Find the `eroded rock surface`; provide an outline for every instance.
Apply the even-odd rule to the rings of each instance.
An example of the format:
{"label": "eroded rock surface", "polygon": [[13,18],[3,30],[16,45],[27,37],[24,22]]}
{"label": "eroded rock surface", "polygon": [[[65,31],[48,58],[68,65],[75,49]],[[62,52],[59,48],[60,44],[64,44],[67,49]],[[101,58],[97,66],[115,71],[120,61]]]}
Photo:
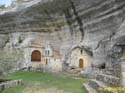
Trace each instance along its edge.
{"label": "eroded rock surface", "polygon": [[[97,85],[99,81],[104,83],[104,85],[108,83],[106,82],[111,80],[112,80],[111,85],[109,83],[109,86],[116,85],[112,83],[116,80],[120,87],[121,85],[122,87],[121,81],[119,81],[119,79],[124,81],[123,76],[124,78],[124,70],[121,70],[125,67],[121,67],[121,65],[124,60],[121,60],[122,51],[124,48],[125,42],[124,44],[125,38],[124,23],[125,15],[124,17],[125,11],[125,1],[123,0],[80,0],[74,1],[76,0],[69,0],[70,8],[65,9],[60,15],[60,13],[48,14],[48,11],[44,11],[47,13],[44,16],[43,11],[43,4],[41,3],[36,4],[25,8],[20,10],[21,11],[8,12],[0,15],[0,34],[1,32],[0,39],[1,37],[0,43],[0,47],[6,50],[12,48],[24,50],[23,55],[25,55],[27,51],[26,52],[24,48],[32,44],[44,45],[46,42],[50,42],[53,48],[57,49],[60,51],[61,57],[61,61],[63,64],[63,68],[66,69],[74,69],[75,67],[70,67],[73,57],[75,61],[78,57],[80,59],[79,55],[80,56],[84,54],[85,53],[77,53],[71,54],[75,51],[73,50],[79,48],[79,52],[82,51],[80,50],[85,51],[88,56],[89,60],[84,62],[90,62],[87,64],[89,64],[88,68],[91,68],[91,72],[90,70],[89,73],[95,73],[95,77],[97,75],[97,76],[96,80],[92,80],[89,85]],[[79,61],[76,61],[76,67],[80,66],[79,65]],[[101,77],[105,77],[106,79],[107,80],[103,79],[100,80]],[[22,62],[27,64],[26,59]],[[22,57],[23,60],[26,57]],[[98,73],[102,74],[101,75],[96,74]],[[92,88],[96,88],[98,87],[94,87]]]}

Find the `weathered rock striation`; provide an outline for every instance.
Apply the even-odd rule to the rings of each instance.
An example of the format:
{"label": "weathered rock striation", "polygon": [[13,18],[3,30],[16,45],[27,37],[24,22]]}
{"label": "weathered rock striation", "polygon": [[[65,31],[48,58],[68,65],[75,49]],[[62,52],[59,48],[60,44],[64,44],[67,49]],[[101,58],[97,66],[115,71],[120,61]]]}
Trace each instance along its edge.
{"label": "weathered rock striation", "polygon": [[[104,88],[120,86],[124,86],[124,59],[125,33],[124,29],[125,25],[124,21],[125,17],[125,1],[123,0],[69,0],[69,8],[64,9],[63,13],[55,13],[49,14],[47,10],[48,8],[43,9],[43,3],[38,3],[33,5],[29,7],[23,8],[21,10],[13,12],[7,12],[0,15],[0,39],[1,37],[0,43],[0,47],[5,49],[7,53],[6,49],[11,47],[22,50],[29,45],[34,44],[44,45],[48,42],[55,48],[59,50],[61,54],[61,60],[63,63],[64,69],[74,69],[74,66],[79,67],[79,63],[81,58],[88,61],[88,68],[83,70],[83,74],[84,73],[94,74],[96,78],[91,80],[85,87],[91,88],[98,93],[104,93],[104,91],[98,90],[100,88]],[[44,9],[45,14],[42,13]],[[106,91],[105,93],[107,93],[110,91]],[[26,60],[22,61],[25,63]],[[93,92],[90,91],[90,93],[95,93]],[[25,50],[24,53],[25,56]]]}
{"label": "weathered rock striation", "polygon": [[[91,91],[94,89],[95,89],[97,93],[110,93],[110,91],[99,90],[99,88],[103,88],[116,87],[124,86],[124,65],[123,67],[124,59],[124,50],[123,52],[124,46],[124,24],[125,2],[122,0],[101,0],[96,2],[96,1],[89,6],[83,6],[83,4],[81,3],[77,5],[76,6],[76,10],[78,13],[79,18],[82,20],[84,32],[84,38],[82,41],[81,45],[85,46],[91,49],[93,54],[92,61],[92,66],[94,70],[96,66],[98,68],[99,68],[98,74],[96,75],[96,79],[92,80],[86,85],[84,86],[90,89],[90,93],[96,93]],[[93,89],[89,88],[92,87]],[[118,90],[117,93],[119,93]],[[122,81],[122,85],[121,83]]]}

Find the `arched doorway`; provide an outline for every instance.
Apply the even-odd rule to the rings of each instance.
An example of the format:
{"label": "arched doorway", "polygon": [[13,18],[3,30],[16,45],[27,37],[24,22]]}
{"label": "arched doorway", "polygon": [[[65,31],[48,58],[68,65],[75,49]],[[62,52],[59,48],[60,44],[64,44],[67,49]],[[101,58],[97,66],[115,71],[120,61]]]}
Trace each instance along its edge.
{"label": "arched doorway", "polygon": [[84,66],[84,61],[85,60],[81,59],[79,61],[79,68],[83,68]]}
{"label": "arched doorway", "polygon": [[35,61],[40,62],[41,60],[41,55],[40,51],[36,50],[35,49],[32,53],[31,57],[31,61]]}
{"label": "arched doorway", "polygon": [[48,59],[46,59],[46,65],[48,65]]}

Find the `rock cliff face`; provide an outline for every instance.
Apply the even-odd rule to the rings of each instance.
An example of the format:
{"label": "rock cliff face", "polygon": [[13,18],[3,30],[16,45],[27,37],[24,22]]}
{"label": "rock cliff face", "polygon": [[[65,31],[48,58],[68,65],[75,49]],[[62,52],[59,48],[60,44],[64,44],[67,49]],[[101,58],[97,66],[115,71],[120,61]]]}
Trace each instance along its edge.
{"label": "rock cliff face", "polygon": [[[14,12],[10,11],[5,11],[5,13],[1,13],[0,18],[0,33],[6,36],[4,37],[1,36],[1,38],[7,38],[8,42],[7,43],[6,39],[1,39],[2,46],[1,46],[2,48],[9,47],[13,47],[19,49],[19,48],[23,50],[23,48],[28,46],[29,45],[33,44],[44,45],[49,41],[55,50],[56,49],[60,50],[62,57],[62,61],[65,62],[68,60],[68,56],[70,56],[70,53],[73,47],[78,45],[81,40],[81,33],[79,32],[75,34],[72,34],[72,30],[71,32],[67,23],[67,19],[65,18],[65,14],[56,13],[48,14],[45,6],[45,12],[43,15],[43,9],[41,9],[41,7],[42,3],[38,3],[38,4],[28,7],[20,9],[15,9]],[[25,63],[25,60],[24,61]]]}
{"label": "rock cliff face", "polygon": [[[98,73],[95,80],[90,80],[90,81],[85,87],[89,88],[90,93],[93,93],[91,92],[95,90],[91,89],[93,88],[95,89],[97,93],[103,93],[103,90],[97,90],[100,88],[105,88],[110,86],[114,87],[119,86],[124,86],[124,63],[123,65],[124,60],[123,56],[124,56],[124,32],[124,24],[125,2],[122,0],[101,0],[97,2],[91,2],[90,6],[84,6],[83,5],[84,9],[82,7],[82,3],[81,3],[77,5],[76,6],[76,10],[78,14],[78,17],[82,20],[84,32],[84,38],[81,43],[85,48],[85,46],[92,50],[93,55],[92,60],[92,66],[95,67],[99,68],[99,75]],[[109,93],[109,91],[106,91],[106,93]],[[122,81],[122,85],[121,83]]]}
{"label": "rock cliff face", "polygon": [[[38,3],[27,8],[27,7],[18,11],[12,12],[7,12],[3,14],[0,15],[0,34],[1,32],[0,39],[0,46],[1,48],[10,47],[18,48],[23,50],[22,48],[32,43],[32,42],[43,45],[48,41],[49,41],[54,48],[59,49],[62,57],[61,60],[68,66],[70,66],[71,61],[72,57],[72,52],[76,51],[78,46],[80,50],[86,51],[88,56],[91,61],[89,61],[91,65],[89,66],[96,70],[101,69],[101,70],[106,69],[106,70],[103,71],[103,75],[98,75],[98,78],[102,76],[107,77],[105,74],[110,73],[109,75],[113,75],[118,78],[118,82],[120,82],[119,80],[121,73],[117,73],[120,71],[121,72],[120,62],[121,58],[121,51],[118,51],[120,46],[120,50],[122,50],[124,45],[125,31],[124,33],[125,5],[125,1],[123,0],[73,0],[69,0],[70,4],[70,8],[64,10],[63,13],[59,13],[49,14],[48,13],[45,8],[44,13],[46,10],[46,14],[44,15],[41,9],[41,8],[43,4],[42,3]],[[77,60],[79,55],[75,55]],[[112,85],[112,81],[111,83],[108,85]],[[116,80],[114,79],[114,76],[112,80]],[[106,67],[110,68],[112,69],[107,69],[108,68]],[[117,71],[115,70],[113,69],[117,69]],[[109,78],[106,80],[110,80]],[[115,57],[118,56],[120,57]]]}
{"label": "rock cliff face", "polygon": [[[99,0],[101,1],[90,2],[93,4],[89,6],[85,6],[87,7],[81,8],[83,7],[83,3],[76,5],[76,10],[78,13],[79,18],[82,20],[84,32],[85,33],[84,38],[82,41],[82,45],[85,46],[86,46],[92,49],[94,58],[94,64],[100,64],[98,63],[105,62],[107,58],[106,59],[106,54],[109,49],[110,51],[110,49],[113,45],[112,39],[114,35],[119,32],[119,29],[121,25],[124,20],[124,4],[125,2],[122,0],[103,0]],[[93,0],[88,0],[91,1]],[[100,61],[101,59],[101,62]]]}

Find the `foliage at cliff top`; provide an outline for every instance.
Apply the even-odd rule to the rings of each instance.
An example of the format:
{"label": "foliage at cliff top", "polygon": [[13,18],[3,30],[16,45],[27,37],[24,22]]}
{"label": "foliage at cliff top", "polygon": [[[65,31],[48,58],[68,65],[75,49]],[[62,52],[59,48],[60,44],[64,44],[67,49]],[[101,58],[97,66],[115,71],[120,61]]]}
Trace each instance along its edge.
{"label": "foliage at cliff top", "polygon": [[4,4],[0,4],[0,9],[5,9],[6,7]]}

